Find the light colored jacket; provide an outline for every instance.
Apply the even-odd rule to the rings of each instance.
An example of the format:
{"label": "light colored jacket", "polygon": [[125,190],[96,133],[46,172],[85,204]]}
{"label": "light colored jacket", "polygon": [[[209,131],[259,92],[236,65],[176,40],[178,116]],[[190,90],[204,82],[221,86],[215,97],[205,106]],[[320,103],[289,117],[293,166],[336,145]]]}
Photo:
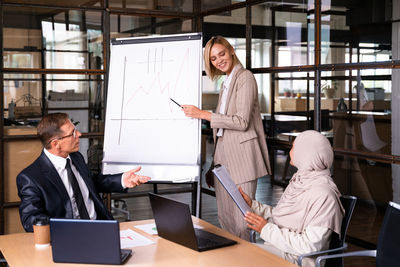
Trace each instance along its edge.
{"label": "light colored jacket", "polygon": [[[271,173],[270,168],[268,152],[260,111],[258,96],[257,84],[253,74],[241,66],[234,74],[230,83],[225,110],[225,114],[212,113],[211,118],[211,126],[213,130],[214,144],[216,140],[216,134],[219,127],[224,129],[222,137],[218,141],[224,144],[218,147],[224,151],[216,151],[214,161],[214,163],[224,164],[236,184],[247,182]],[[221,89],[216,110],[220,110],[222,91]]]}

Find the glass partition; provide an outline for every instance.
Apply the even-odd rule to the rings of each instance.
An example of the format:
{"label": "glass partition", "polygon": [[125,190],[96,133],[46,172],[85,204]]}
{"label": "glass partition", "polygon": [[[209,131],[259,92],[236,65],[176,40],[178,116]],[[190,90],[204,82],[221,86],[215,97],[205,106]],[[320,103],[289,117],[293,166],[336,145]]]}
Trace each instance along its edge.
{"label": "glass partition", "polygon": [[[217,8],[229,6],[238,1],[226,0],[202,0],[201,3],[201,7],[202,11],[204,11]],[[229,15],[230,13],[230,11],[226,11],[228,12],[224,12],[224,14]]]}
{"label": "glass partition", "polygon": [[[28,68],[42,68],[42,53],[39,51],[34,51],[37,49],[33,49],[30,51],[23,51],[24,48],[20,48],[13,47],[15,48],[5,48],[5,50],[3,56],[3,64],[4,68],[19,68],[23,69]],[[13,35],[16,34],[15,32]]]}
{"label": "glass partition", "polygon": [[30,118],[35,117],[41,117],[42,95],[42,81],[40,75],[12,74],[5,74],[3,85],[4,93],[4,103],[0,104],[3,104],[6,111],[4,116],[10,120]]}
{"label": "glass partition", "polygon": [[102,62],[103,50],[101,24],[101,12],[72,10],[66,11],[43,8],[35,8],[3,7],[4,20],[3,39],[5,55],[4,68],[35,68],[58,69],[98,69],[102,68],[102,64],[92,64],[92,62],[97,56]]}
{"label": "glass partition", "polygon": [[[314,72],[291,72],[287,73],[281,73],[275,74],[275,112],[296,111],[307,111],[307,101],[306,103],[307,90],[310,94],[310,98],[312,101],[314,94]],[[313,109],[313,105],[311,101],[310,103],[309,110]]]}
{"label": "glass partition", "polygon": [[71,0],[67,2],[62,0],[51,0],[53,1],[45,0],[5,0],[2,2],[6,3],[10,3],[27,4],[25,5],[34,4],[44,5],[55,6],[72,6],[89,7],[98,6],[102,4],[104,0],[81,1],[83,0]]}
{"label": "glass partition", "polygon": [[109,0],[109,7],[122,8],[140,9],[149,10],[161,10],[165,11],[184,12],[193,12],[193,0],[158,0],[156,1],[152,0],[148,1],[140,0]]}
{"label": "glass partition", "polygon": [[3,35],[2,37],[4,50],[3,59],[3,67],[8,68],[42,68],[43,64],[41,56],[42,48],[42,35],[40,22],[36,21],[36,16],[39,16],[44,10],[29,8],[3,7]]}
{"label": "glass partition", "polygon": [[192,19],[180,19],[176,18],[172,19],[168,18],[144,17],[132,16],[118,15],[112,14],[110,17],[110,32],[111,38],[120,38],[140,36],[156,35],[171,34],[183,33],[187,33],[192,31]]}
{"label": "glass partition", "polygon": [[[264,3],[252,6],[252,47],[254,58],[252,58],[252,67],[270,67],[273,60],[275,66],[292,66],[313,64],[312,60],[314,51],[313,9],[307,6],[307,3],[294,3],[288,4],[284,2]],[[275,58],[271,59],[264,56],[269,54],[273,47]]]}
{"label": "glass partition", "polygon": [[341,194],[346,195],[352,195],[358,198],[349,226],[347,236],[375,244],[377,243],[378,235],[384,216],[384,208],[388,201],[392,201],[394,194],[393,190],[394,189],[393,171],[390,164],[377,162],[355,157],[350,157],[339,155],[335,155],[332,171],[332,177]]}
{"label": "glass partition", "polygon": [[391,112],[392,86],[392,80],[397,76],[392,76],[392,69],[362,69],[364,70],[340,71],[325,71],[321,72],[322,108],[326,108],[332,111],[336,111],[338,108],[339,100],[343,98],[347,110],[360,111]]}
{"label": "glass partition", "polygon": [[[392,22],[393,5],[386,3],[379,4],[375,1],[368,3],[364,1],[352,2],[351,4],[328,1],[322,1],[321,28],[321,63],[325,64],[365,62],[390,61],[392,54]],[[351,48],[352,50],[352,56],[351,61],[348,55]]]}
{"label": "glass partition", "polygon": [[271,65],[271,41],[267,39],[252,39],[251,49],[252,67],[253,68],[270,67]]}
{"label": "glass partition", "polygon": [[[400,149],[399,142],[400,138],[399,125],[400,119],[396,103],[391,101],[399,96],[398,85],[400,76],[398,72],[390,69],[366,69],[364,70],[322,72],[322,80],[324,96],[321,100],[321,108],[330,110],[330,123],[332,124],[333,148],[337,150],[334,167],[335,176],[344,193],[351,193],[361,198],[379,203],[385,203],[400,196],[398,188],[400,173],[399,165],[390,163],[386,158],[400,155]],[[350,157],[350,153],[359,153],[359,158]]]}
{"label": "glass partition", "polygon": [[258,95],[261,112],[262,113],[271,113],[271,108],[270,103],[271,103],[270,99],[271,93],[271,74],[265,73],[267,74],[254,74],[257,83],[258,89]]}
{"label": "glass partition", "polygon": [[[65,74],[61,75],[50,75],[46,75],[46,93],[47,107],[49,110],[68,109],[80,109],[84,110],[90,107],[90,114],[86,115],[91,119],[104,121],[104,116],[103,111],[104,105],[104,101],[103,97],[104,93],[104,82],[102,76],[76,75]],[[97,132],[102,130],[102,128],[96,128],[95,124],[91,130],[92,131]],[[87,122],[88,126],[85,132],[88,132],[91,127]]]}
{"label": "glass partition", "polygon": [[379,162],[362,158],[351,157],[339,155],[336,154],[333,167],[333,178],[340,192],[343,194],[353,195],[365,200],[374,201],[378,203],[386,203],[393,200],[392,175],[392,171],[391,164]]}
{"label": "glass partition", "polygon": [[322,1],[321,12],[321,64],[344,63],[345,58],[345,54],[349,51],[349,44],[354,42],[346,39],[352,35],[348,35],[350,28],[347,23],[346,14],[347,10],[348,10],[346,6],[336,5],[336,3],[332,3],[332,5],[330,1]]}
{"label": "glass partition", "polygon": [[204,16],[203,27],[203,41],[205,45],[208,40],[213,36],[221,35],[227,39],[231,44],[234,48],[237,55],[243,66],[246,67],[246,43],[245,36],[246,14],[246,8],[240,8],[231,11],[228,13],[222,13],[215,15]]}
{"label": "glass partition", "polygon": [[308,57],[311,49],[307,41],[313,40],[313,28],[311,28],[307,15],[306,9],[303,9],[304,13],[282,12],[276,12],[276,22],[275,27],[278,28],[275,42],[276,46],[277,59],[276,64],[278,66],[285,66],[306,65],[310,64]]}
{"label": "glass partition", "polygon": [[89,101],[89,88],[90,84],[87,76],[81,75],[47,75],[46,83],[47,95],[48,99],[56,101],[61,100],[66,100]]}

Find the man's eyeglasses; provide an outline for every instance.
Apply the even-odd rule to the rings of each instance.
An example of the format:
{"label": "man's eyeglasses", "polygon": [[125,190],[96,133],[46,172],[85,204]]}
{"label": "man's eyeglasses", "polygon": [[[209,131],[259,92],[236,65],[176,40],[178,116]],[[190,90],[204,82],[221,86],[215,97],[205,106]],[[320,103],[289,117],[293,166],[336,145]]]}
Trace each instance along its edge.
{"label": "man's eyeglasses", "polygon": [[49,145],[52,141],[57,140],[61,140],[65,138],[67,138],[73,136],[71,137],[76,138],[76,131],[77,131],[75,127],[73,131],[71,134],[60,137],[57,137],[50,139],[48,143],[46,144]]}

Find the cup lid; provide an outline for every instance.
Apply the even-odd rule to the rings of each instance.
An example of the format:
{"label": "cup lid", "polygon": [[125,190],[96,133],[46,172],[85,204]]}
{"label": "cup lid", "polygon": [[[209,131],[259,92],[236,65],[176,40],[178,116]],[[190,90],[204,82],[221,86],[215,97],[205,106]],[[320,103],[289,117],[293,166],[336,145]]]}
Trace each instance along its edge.
{"label": "cup lid", "polygon": [[40,226],[43,225],[48,225],[49,223],[49,219],[45,217],[39,217],[41,218],[36,218],[35,223],[34,221],[34,225]]}

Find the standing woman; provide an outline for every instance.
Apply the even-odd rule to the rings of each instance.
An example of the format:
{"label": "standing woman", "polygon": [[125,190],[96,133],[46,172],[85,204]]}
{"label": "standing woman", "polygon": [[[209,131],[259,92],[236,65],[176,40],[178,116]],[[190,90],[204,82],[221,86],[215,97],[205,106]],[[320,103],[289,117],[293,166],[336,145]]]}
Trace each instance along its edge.
{"label": "standing woman", "polygon": [[[210,38],[205,47],[204,58],[206,73],[212,81],[225,74],[226,78],[221,88],[215,113],[203,110],[191,105],[183,105],[183,110],[186,116],[210,121],[215,145],[214,164],[220,164],[226,167],[236,185],[241,187],[243,191],[254,199],[257,185],[257,178],[270,174],[269,158],[260,112],[257,85],[253,74],[244,68],[237,57],[233,48],[227,40],[220,36]],[[207,181],[207,184],[215,187],[218,211],[218,218],[222,228],[244,239],[249,240],[249,232],[239,209],[220,183],[212,183],[215,178],[211,181]]]}

